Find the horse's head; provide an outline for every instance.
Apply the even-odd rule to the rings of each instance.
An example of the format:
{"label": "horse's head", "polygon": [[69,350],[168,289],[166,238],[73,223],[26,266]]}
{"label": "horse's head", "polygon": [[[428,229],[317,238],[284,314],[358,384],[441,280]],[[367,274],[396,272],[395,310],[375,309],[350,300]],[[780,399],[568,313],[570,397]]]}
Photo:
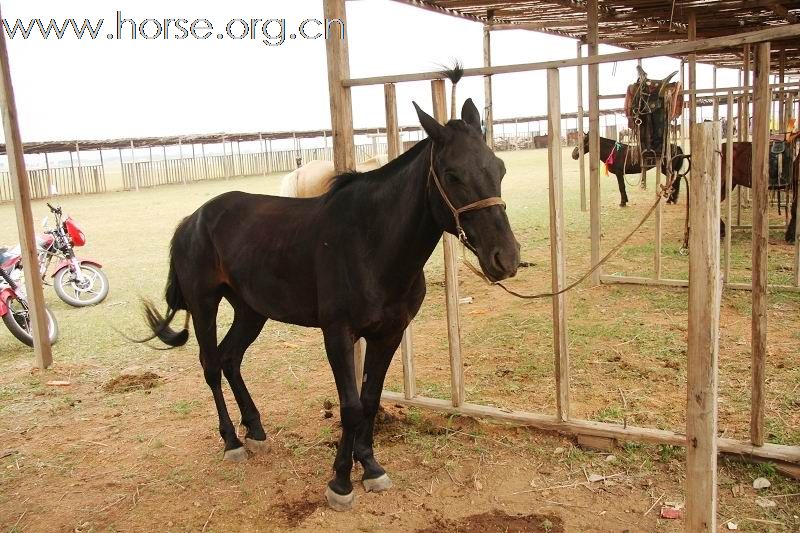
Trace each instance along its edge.
{"label": "horse's head", "polygon": [[[584,154],[589,152],[589,134],[585,133],[582,140],[583,146],[583,150]],[[576,146],[572,153],[572,159],[577,161],[580,157],[580,153],[579,146]]]}
{"label": "horse's head", "polygon": [[504,164],[487,146],[482,136],[480,115],[472,100],[468,98],[462,109],[462,120],[452,120],[444,126],[415,105],[422,126],[432,141],[432,159],[428,178],[429,204],[434,220],[443,231],[459,236],[458,222],[466,237],[466,243],[476,254],[484,274],[492,281],[498,281],[515,275],[520,261],[519,245],[511,229],[504,205],[500,199],[502,179],[506,172]]}

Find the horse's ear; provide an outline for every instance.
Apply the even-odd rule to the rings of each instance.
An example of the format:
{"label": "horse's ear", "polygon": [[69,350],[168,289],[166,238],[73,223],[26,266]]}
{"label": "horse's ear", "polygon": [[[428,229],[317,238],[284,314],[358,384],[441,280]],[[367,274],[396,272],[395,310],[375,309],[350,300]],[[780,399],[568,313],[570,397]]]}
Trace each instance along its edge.
{"label": "horse's ear", "polygon": [[469,125],[476,129],[480,133],[482,133],[481,124],[481,118],[478,110],[471,98],[469,98],[463,103],[461,114],[462,119]]}
{"label": "horse's ear", "polygon": [[445,138],[445,127],[432,117],[426,113],[414,102],[412,102],[415,108],[421,125],[431,139],[438,144],[444,144]]}

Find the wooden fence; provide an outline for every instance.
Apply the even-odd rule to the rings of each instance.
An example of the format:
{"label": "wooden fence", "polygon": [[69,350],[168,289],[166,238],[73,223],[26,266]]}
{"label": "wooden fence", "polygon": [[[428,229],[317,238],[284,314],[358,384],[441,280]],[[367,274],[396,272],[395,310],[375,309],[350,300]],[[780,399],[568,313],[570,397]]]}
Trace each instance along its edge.
{"label": "wooden fence", "polygon": [[[106,191],[105,171],[101,165],[87,165],[78,167],[68,167],[27,170],[27,174],[29,179],[32,199],[48,198],[57,195],[93,194]],[[11,177],[9,171],[0,172],[0,202],[8,202],[13,201]]]}
{"label": "wooden fence", "polygon": [[[309,148],[296,151],[292,150],[252,153],[237,153],[222,155],[209,155],[190,158],[180,158],[127,162],[122,164],[123,189],[128,190],[171,184],[177,184],[212,179],[217,179],[264,174],[275,172],[289,172],[297,168],[297,156],[303,163],[313,160],[332,160],[332,148]],[[382,153],[386,153],[387,147],[385,143],[357,145],[357,161],[360,162]]]}

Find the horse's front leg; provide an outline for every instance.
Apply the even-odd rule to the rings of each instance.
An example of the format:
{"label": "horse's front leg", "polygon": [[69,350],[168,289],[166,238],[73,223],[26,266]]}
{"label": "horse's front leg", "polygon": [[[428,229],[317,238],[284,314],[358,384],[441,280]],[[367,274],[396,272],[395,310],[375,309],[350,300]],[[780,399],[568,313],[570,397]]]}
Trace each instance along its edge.
{"label": "horse's front leg", "polygon": [[618,182],[619,189],[620,195],[620,207],[627,207],[628,200],[625,183],[624,174],[618,172],[616,175]]}
{"label": "horse's front leg", "polygon": [[365,360],[365,372],[361,395],[361,399],[364,416],[364,422],[359,428],[356,435],[354,450],[354,459],[360,462],[364,471],[362,482],[366,491],[372,491],[377,492],[387,490],[392,486],[391,480],[374,457],[373,441],[375,418],[379,408],[380,400],[386,374],[393,356],[400,344],[403,334],[402,330],[380,337],[372,337],[367,339],[367,348]]}
{"label": "horse's front leg", "polygon": [[325,493],[328,503],[334,510],[342,511],[351,510],[355,498],[350,477],[353,465],[353,449],[356,432],[363,423],[363,411],[356,385],[353,344],[355,340],[349,328],[340,326],[323,329],[323,333],[328,360],[333,372],[339,398],[342,433],[333,467],[336,476],[329,482]]}

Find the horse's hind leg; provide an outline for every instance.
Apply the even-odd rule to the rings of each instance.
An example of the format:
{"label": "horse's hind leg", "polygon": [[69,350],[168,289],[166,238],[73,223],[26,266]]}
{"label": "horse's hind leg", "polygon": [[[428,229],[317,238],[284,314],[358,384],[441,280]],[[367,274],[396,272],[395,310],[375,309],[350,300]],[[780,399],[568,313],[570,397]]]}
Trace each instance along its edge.
{"label": "horse's hind leg", "polygon": [[358,429],[355,440],[354,453],[354,458],[361,463],[364,470],[362,481],[366,491],[378,492],[391,488],[392,483],[385,471],[375,459],[373,448],[373,441],[375,418],[378,410],[385,377],[392,358],[402,340],[402,330],[396,334],[381,338],[368,338],[365,362],[365,380],[362,387],[361,400],[364,416],[364,422]]}
{"label": "horse's hind leg", "polygon": [[253,451],[265,448],[266,440],[266,435],[262,425],[260,413],[254,403],[241,374],[241,364],[245,350],[255,341],[267,320],[243,302],[232,302],[234,306],[234,319],[231,327],[219,347],[223,372],[232,390],[241,414],[241,421],[247,430],[245,444]]}
{"label": "horse's hind leg", "polygon": [[246,459],[246,453],[241,442],[237,437],[235,428],[230,418],[225,402],[221,386],[222,374],[222,363],[217,344],[216,321],[218,306],[222,296],[207,297],[199,303],[189,304],[196,337],[200,348],[200,361],[204,371],[204,377],[212,392],[219,419],[219,432],[224,442],[224,459],[234,461],[241,461]]}

